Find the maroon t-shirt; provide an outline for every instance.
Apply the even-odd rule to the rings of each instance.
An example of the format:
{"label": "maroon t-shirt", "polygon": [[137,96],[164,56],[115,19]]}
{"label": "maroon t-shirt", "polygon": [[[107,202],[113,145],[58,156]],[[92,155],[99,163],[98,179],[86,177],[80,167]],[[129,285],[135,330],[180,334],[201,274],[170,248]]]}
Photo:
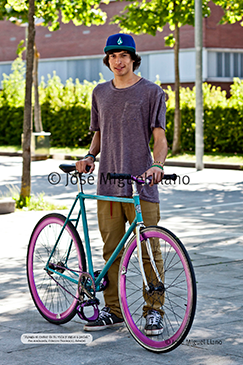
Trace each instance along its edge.
{"label": "maroon t-shirt", "polygon": [[[159,86],[145,79],[141,78],[137,83],[127,88],[119,89],[114,87],[112,81],[98,84],[93,91],[92,99],[91,120],[90,131],[100,131],[101,136],[100,155],[100,161],[98,177],[97,192],[100,195],[115,196],[132,196],[132,188],[130,183],[125,181],[107,180],[107,173],[123,173],[135,175],[140,175],[150,168],[153,161],[149,145],[153,129],[159,127],[165,129],[166,119],[165,93]],[[141,199],[152,202],[159,202],[158,187],[155,185],[151,187],[145,186],[139,189]]]}

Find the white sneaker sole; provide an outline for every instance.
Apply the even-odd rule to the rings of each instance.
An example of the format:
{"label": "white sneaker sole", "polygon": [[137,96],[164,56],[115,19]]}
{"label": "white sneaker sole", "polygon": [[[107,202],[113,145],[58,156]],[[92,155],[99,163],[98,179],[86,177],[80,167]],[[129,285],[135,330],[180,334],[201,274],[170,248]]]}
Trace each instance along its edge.
{"label": "white sneaker sole", "polygon": [[163,330],[163,327],[162,329],[152,330],[144,329],[145,334],[148,336],[156,336],[162,334]]}

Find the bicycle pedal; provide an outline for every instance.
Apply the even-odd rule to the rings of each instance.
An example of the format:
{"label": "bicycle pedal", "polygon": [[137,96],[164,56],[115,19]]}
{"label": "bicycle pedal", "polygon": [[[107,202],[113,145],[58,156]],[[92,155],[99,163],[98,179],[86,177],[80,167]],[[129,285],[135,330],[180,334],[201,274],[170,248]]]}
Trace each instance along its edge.
{"label": "bicycle pedal", "polygon": [[[76,310],[79,317],[83,320],[90,322],[90,321],[94,321],[98,318],[99,314],[99,310],[98,306],[100,302],[99,301],[97,298],[94,298],[81,303],[77,306]],[[93,308],[93,313],[91,316],[87,316],[84,311],[86,307],[90,307],[92,306]]]}

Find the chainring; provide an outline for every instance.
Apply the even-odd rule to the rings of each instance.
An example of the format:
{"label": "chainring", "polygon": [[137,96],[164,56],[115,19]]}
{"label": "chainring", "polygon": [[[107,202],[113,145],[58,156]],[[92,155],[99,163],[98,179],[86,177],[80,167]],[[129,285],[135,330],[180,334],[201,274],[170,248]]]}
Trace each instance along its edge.
{"label": "chainring", "polygon": [[[87,321],[94,321],[98,318],[99,314],[99,310],[98,307],[99,301],[95,296],[96,290],[94,281],[92,277],[89,273],[82,273],[79,278],[78,285],[78,292],[80,304],[77,307],[77,313],[80,318]],[[92,307],[93,307],[93,314],[88,316],[84,312],[85,308],[86,309]],[[85,300],[85,296],[87,296],[89,300]]]}

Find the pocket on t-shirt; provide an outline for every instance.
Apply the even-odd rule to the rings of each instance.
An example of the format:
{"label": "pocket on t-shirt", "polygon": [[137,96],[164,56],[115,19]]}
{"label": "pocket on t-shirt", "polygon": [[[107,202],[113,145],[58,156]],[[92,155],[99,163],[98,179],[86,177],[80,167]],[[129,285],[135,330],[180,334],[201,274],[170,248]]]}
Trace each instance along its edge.
{"label": "pocket on t-shirt", "polygon": [[134,103],[136,102],[126,102],[125,104],[121,122],[122,133],[124,140],[129,147],[135,150],[140,150],[145,149],[147,154],[149,139],[149,132],[150,132],[146,116],[144,116],[142,108],[142,102]]}

